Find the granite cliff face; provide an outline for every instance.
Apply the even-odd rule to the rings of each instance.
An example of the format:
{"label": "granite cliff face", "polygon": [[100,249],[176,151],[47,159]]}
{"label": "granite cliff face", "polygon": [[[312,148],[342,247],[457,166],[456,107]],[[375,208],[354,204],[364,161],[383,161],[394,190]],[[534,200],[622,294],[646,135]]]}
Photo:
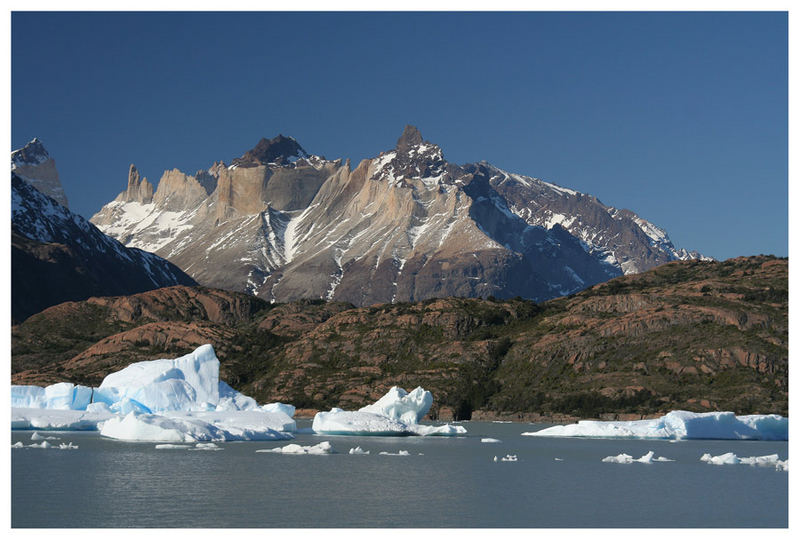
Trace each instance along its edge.
{"label": "granite cliff face", "polygon": [[35,138],[22,148],[11,153],[11,171],[43,194],[53,199],[64,207],[68,209],[68,201],[61,184],[54,160],[50,156],[39,138]]}
{"label": "granite cliff face", "polygon": [[524,297],[539,301],[572,293],[622,274],[642,271],[669,260],[696,258],[700,256],[676,250],[663,231],[630,212],[604,206],[596,198],[521,175],[510,174],[483,162],[461,166],[446,162],[440,147],[425,140],[417,129],[408,125],[393,149],[351,167],[349,161],[331,160],[308,154],[294,139],[282,136],[260,142],[229,166],[221,162],[192,176],[174,170],[165,172],[151,198],[149,185],[132,168],[127,189],[90,220],[108,234],[129,246],[151,251],[171,261],[204,285],[251,293],[269,301],[285,302],[305,297],[350,302],[356,305],[417,300],[434,297]]}

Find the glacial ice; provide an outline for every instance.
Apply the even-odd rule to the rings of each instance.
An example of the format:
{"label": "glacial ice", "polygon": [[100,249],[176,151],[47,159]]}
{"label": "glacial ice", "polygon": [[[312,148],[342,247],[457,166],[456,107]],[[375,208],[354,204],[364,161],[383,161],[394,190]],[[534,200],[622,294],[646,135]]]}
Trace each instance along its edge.
{"label": "glacial ice", "polygon": [[310,446],[303,446],[296,444],[290,444],[286,446],[277,448],[256,450],[256,452],[302,455],[322,455],[336,453],[329,441],[324,441],[316,445]]}
{"label": "glacial ice", "polygon": [[363,407],[357,411],[345,411],[336,407],[327,412],[320,412],[315,415],[312,425],[313,432],[330,435],[390,435],[450,436],[465,434],[467,430],[462,426],[447,424],[439,426],[425,425],[417,423],[428,413],[433,401],[431,393],[419,387],[409,393],[398,387],[393,387],[374,404]]}
{"label": "glacial ice", "polygon": [[483,443],[501,443],[502,441],[498,439],[494,438],[482,438],[480,442]]}
{"label": "glacial ice", "polygon": [[779,415],[751,415],[737,416],[732,412],[720,412],[698,413],[683,411],[673,411],[657,419],[630,421],[580,421],[576,424],[555,426],[534,432],[525,432],[521,435],[544,437],[593,437],[616,438],[668,439],[709,439],[788,440],[788,419]]}
{"label": "glacial ice", "polygon": [[394,456],[410,456],[409,452],[405,450],[400,450],[396,453],[392,453],[384,451],[380,452],[379,451],[379,455]]}
{"label": "glacial ice", "polygon": [[367,455],[371,452],[367,451],[364,450],[359,446],[353,448],[352,449],[351,447],[348,453],[351,455]]}
{"label": "glacial ice", "polygon": [[399,387],[394,386],[386,394],[373,404],[363,407],[358,411],[377,414],[410,425],[417,424],[428,412],[433,402],[432,394],[419,386],[410,393]]}
{"label": "glacial ice", "polygon": [[729,452],[718,456],[712,456],[708,453],[703,454],[699,460],[714,465],[728,465],[745,464],[753,466],[771,466],[780,471],[788,471],[788,459],[784,460],[780,460],[778,454],[764,455],[766,456],[739,457],[734,453]]}
{"label": "glacial ice", "polygon": [[636,462],[642,463],[665,462],[675,461],[664,457],[654,458],[654,451],[649,451],[648,453],[636,459],[629,455],[624,453],[622,453],[616,456],[608,456],[600,460],[605,463],[611,463],[628,464]]}
{"label": "glacial ice", "polygon": [[103,436],[128,441],[147,441],[168,443],[183,442],[247,440],[282,440],[294,438],[288,434],[296,430],[293,405],[275,403],[259,406],[255,400],[238,392],[219,379],[219,362],[211,345],[204,345],[180,358],[138,362],[107,376],[97,388],[60,383],[46,387],[14,385],[11,392],[12,412],[12,429],[69,430],[99,430]]}

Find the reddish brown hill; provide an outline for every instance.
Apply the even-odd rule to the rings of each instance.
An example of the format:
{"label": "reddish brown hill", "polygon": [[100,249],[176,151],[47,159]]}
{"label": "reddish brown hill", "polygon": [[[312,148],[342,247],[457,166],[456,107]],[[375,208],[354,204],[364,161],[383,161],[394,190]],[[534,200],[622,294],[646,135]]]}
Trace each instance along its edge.
{"label": "reddish brown hill", "polygon": [[528,301],[453,298],[355,308],[346,304],[306,301],[274,306],[245,295],[200,288],[174,287],[127,297],[96,299],[53,307],[12,329],[12,381],[45,384],[61,380],[97,384],[105,374],[133,361],[184,354],[200,343],[212,342],[222,362],[223,378],[238,389],[262,401],[282,400],[304,408],[358,407],[377,398],[392,385],[429,388],[436,397],[433,415],[524,418],[613,417],[636,418],[674,409],[734,411],[738,413],[788,413],[788,260],[769,257],[749,257],[720,262],[672,262],[640,275],[621,277],[570,297],[537,304]]}

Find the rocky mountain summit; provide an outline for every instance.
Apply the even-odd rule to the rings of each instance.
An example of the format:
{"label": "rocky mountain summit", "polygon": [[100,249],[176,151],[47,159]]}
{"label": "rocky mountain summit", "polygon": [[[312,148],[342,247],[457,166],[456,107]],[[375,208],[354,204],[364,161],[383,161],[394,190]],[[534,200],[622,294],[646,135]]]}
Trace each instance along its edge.
{"label": "rocky mountain summit", "polygon": [[68,201],[60,181],[54,158],[50,157],[42,142],[38,138],[34,138],[22,148],[11,153],[11,171],[42,193],[53,199],[64,207],[68,209]]}
{"label": "rocky mountain summit", "polygon": [[126,247],[116,240],[104,234],[95,226],[71,211],[47,193],[54,184],[32,182],[16,173],[20,170],[30,172],[34,162],[38,160],[59,178],[53,162],[39,141],[35,139],[22,150],[12,153],[11,187],[12,275],[12,320],[21,321],[47,307],[69,300],[82,300],[92,296],[135,293],[166,286],[181,284],[190,285],[196,283],[173,264],[153,254],[134,248]]}
{"label": "rocky mountain summit", "polygon": [[445,160],[441,147],[425,140],[415,127],[407,126],[393,149],[351,167],[349,161],[329,160],[307,153],[294,138],[281,136],[263,140],[229,165],[217,160],[209,169],[190,175],[174,169],[163,174],[156,190],[131,165],[127,189],[90,219],[95,225],[128,246],[150,251],[171,261],[203,285],[250,293],[273,303],[312,298],[349,302],[356,305],[417,300],[434,297],[524,297],[539,301],[575,292],[619,275],[640,272],[668,261],[692,259],[702,256],[676,249],[662,230],[629,211],[607,207],[595,198],[530,177],[509,173],[484,162],[458,166]]}

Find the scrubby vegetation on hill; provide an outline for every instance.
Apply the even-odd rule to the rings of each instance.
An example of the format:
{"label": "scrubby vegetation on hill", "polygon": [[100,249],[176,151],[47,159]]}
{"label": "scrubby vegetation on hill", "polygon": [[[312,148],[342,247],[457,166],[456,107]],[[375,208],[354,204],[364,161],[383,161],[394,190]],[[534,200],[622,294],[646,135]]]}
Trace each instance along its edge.
{"label": "scrubby vegetation on hill", "polygon": [[108,373],[133,361],[178,356],[203,343],[212,343],[222,363],[222,377],[237,389],[262,401],[285,401],[302,408],[359,407],[378,398],[392,385],[425,387],[435,394],[434,416],[449,417],[538,414],[549,416],[593,417],[649,415],[676,409],[788,414],[788,259],[760,256],[717,262],[688,261],[670,263],[641,274],[621,277],[569,297],[538,304],[518,298],[505,300],[451,298],[356,308],[348,304],[317,301],[270,304],[246,295],[198,287],[173,287],[126,297],[105,298],[61,304],[34,316],[12,329],[12,382],[20,384],[47,384],[63,380],[96,385]]}

